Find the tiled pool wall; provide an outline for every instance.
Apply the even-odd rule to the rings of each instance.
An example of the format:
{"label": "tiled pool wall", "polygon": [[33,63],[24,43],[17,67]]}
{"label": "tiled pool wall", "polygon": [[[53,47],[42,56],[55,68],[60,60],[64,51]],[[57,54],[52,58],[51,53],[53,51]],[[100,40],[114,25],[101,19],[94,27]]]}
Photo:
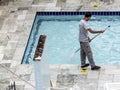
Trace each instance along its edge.
{"label": "tiled pool wall", "polygon": [[[38,12],[35,14],[40,15],[42,16],[43,14],[44,16],[47,15],[57,15],[55,16],[60,15],[83,15],[87,12]],[[104,11],[98,12],[100,11],[97,12],[96,10],[95,12],[91,12],[93,16],[94,15],[102,15],[106,16],[111,15],[120,15],[120,11],[116,12],[117,11],[106,12],[108,11]]]}
{"label": "tiled pool wall", "polygon": [[[31,34],[35,24],[38,23],[36,21],[36,17],[39,16],[54,16],[67,15],[85,15],[86,11],[82,12],[36,12],[35,18],[33,24],[32,29],[31,29],[29,37],[27,43],[24,54],[22,59],[21,64],[23,64],[23,61],[27,48],[30,38]],[[113,11],[109,12],[105,11],[95,11],[90,13],[93,15],[106,16],[120,16],[120,11]],[[28,64],[27,62],[26,64]],[[45,19],[44,18],[44,20],[45,20]]]}
{"label": "tiled pool wall", "polygon": [[[22,59],[21,64],[23,64],[24,60],[25,54],[27,50],[28,45],[30,40],[30,36],[32,35],[32,30],[33,30],[36,23],[37,12],[34,18],[34,19],[31,30],[30,31],[30,32],[27,43],[25,49]],[[27,62],[26,64],[28,64]]]}

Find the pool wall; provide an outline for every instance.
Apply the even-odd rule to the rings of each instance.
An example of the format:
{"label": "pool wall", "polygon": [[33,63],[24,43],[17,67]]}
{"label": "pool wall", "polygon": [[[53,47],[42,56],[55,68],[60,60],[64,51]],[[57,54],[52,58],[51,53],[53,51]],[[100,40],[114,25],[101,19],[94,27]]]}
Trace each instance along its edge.
{"label": "pool wall", "polygon": [[33,23],[32,27],[30,31],[30,35],[29,35],[27,43],[25,49],[21,63],[22,65],[23,63],[23,59],[24,61],[25,54],[27,50],[27,47],[29,43],[31,34],[32,34],[32,31],[36,23],[35,24],[36,21],[37,13],[36,13]]}
{"label": "pool wall", "polygon": [[[83,15],[87,12],[38,12],[35,14],[40,15]],[[100,11],[96,12],[98,11],[94,12],[91,12],[93,16],[94,15],[105,15],[103,16],[107,15],[105,16],[110,15],[120,15],[120,11],[116,12],[117,11],[106,12],[108,11],[104,11],[98,12]]]}

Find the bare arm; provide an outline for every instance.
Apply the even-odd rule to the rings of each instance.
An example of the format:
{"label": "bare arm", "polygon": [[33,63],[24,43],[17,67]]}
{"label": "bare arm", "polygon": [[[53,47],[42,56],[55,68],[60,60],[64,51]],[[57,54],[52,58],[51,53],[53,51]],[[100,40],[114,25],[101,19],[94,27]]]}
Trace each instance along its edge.
{"label": "bare arm", "polygon": [[101,30],[97,31],[93,30],[90,28],[88,30],[89,32],[94,34],[98,33],[102,33],[106,30]]}

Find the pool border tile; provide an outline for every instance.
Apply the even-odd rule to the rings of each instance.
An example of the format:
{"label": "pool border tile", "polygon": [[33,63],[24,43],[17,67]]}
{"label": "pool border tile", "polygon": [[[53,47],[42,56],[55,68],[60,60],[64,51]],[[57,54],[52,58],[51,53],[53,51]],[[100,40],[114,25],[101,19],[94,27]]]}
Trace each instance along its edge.
{"label": "pool border tile", "polygon": [[[87,12],[83,11],[81,12],[38,12],[35,14],[40,15],[46,15],[44,16],[49,15],[56,15],[54,16],[61,15],[83,15]],[[102,12],[96,11],[91,11],[92,15],[102,15],[107,16],[112,15],[112,16],[116,15],[120,15],[120,11],[109,11],[111,12],[105,11],[100,11]]]}

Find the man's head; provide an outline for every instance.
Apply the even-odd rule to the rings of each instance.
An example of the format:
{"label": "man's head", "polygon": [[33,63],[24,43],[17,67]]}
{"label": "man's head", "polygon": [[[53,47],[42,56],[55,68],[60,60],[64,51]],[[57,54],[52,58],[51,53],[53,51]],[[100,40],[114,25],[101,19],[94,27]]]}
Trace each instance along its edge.
{"label": "man's head", "polygon": [[89,21],[91,17],[92,16],[90,12],[86,12],[84,19],[87,21]]}

